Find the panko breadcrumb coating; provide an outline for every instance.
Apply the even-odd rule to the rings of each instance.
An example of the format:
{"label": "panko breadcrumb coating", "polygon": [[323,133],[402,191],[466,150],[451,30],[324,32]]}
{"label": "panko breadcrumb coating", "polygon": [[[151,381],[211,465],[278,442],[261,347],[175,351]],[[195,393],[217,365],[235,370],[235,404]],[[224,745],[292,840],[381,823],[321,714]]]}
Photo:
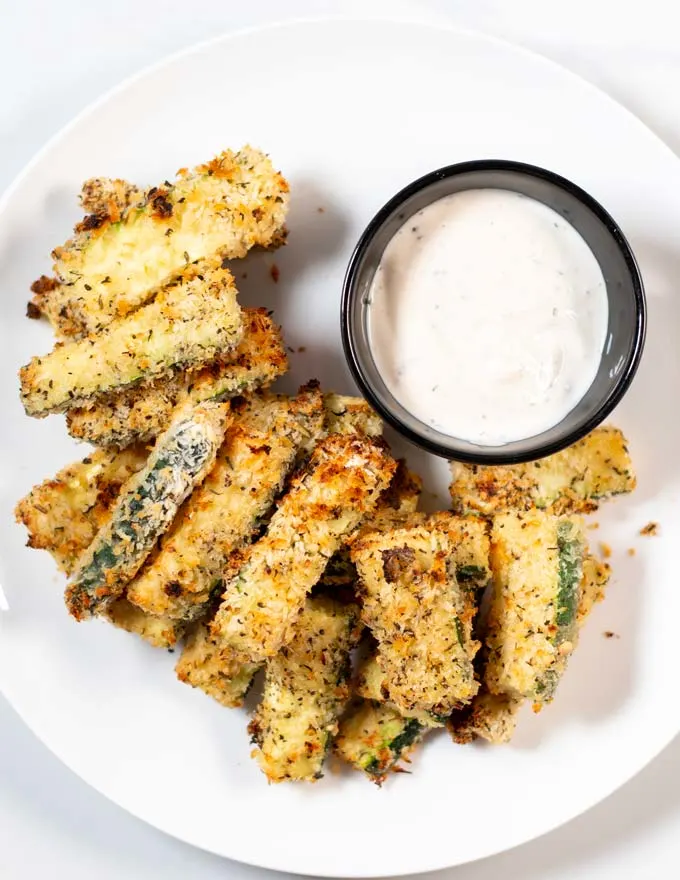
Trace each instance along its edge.
{"label": "panko breadcrumb coating", "polygon": [[230,649],[217,642],[211,635],[209,623],[200,622],[192,626],[185,646],[175,668],[179,680],[201,690],[224,706],[231,708],[240,707],[261,664],[246,661]]}
{"label": "panko breadcrumb coating", "polygon": [[325,757],[338,727],[338,719],[349,698],[350,651],[358,639],[357,609],[322,597],[308,600],[296,623],[294,635],[290,642],[266,664],[263,697],[249,726],[249,731],[258,747],[255,758],[271,783],[289,780],[312,781],[320,778]]}
{"label": "panko breadcrumb coating", "polygon": [[213,636],[254,662],[274,656],[293,636],[295,623],[308,593],[320,578],[328,561],[339,548],[344,536],[353,530],[361,520],[375,509],[380,496],[391,480],[396,464],[376,441],[360,436],[331,434],[317,445],[306,470],[296,478],[271,519],[266,533],[251,549],[241,570],[226,584],[222,602],[212,626]]}
{"label": "panko breadcrumb coating", "polygon": [[490,516],[507,511],[525,511],[535,507],[554,514],[589,513],[597,509],[600,502],[608,498],[633,491],[636,481],[625,437],[619,429],[611,426],[597,428],[584,438],[562,451],[534,462],[505,466],[489,466],[452,463],[453,480],[450,487],[453,509],[459,513],[474,512]]}
{"label": "panko breadcrumb coating", "polygon": [[140,444],[120,452],[108,449],[96,450],[83,459],[60,470],[55,477],[35,486],[15,507],[16,520],[26,527],[29,535],[28,546],[37,549],[45,549],[52,555],[61,570],[68,574],[72,571],[78,558],[90,544],[99,530],[108,520],[111,509],[123,485],[145,466],[150,448]]}
{"label": "panko breadcrumb coating", "polygon": [[[146,465],[150,448],[140,444],[119,452],[111,449],[96,450],[90,456],[63,469],[53,478],[35,487],[16,507],[16,519],[26,526],[29,534],[28,547],[48,550],[61,570],[70,575],[81,556],[110,517],[110,512],[124,484]],[[183,623],[164,617],[147,615],[132,605],[122,596],[110,605],[105,616],[115,625],[139,636],[156,647],[173,648],[183,633]]]}
{"label": "panko breadcrumb coating", "polygon": [[189,267],[152,302],[126,317],[114,320],[101,331],[85,337],[59,344],[47,355],[35,358],[20,370],[21,398],[28,415],[39,417],[87,403],[92,397],[171,374],[180,367],[200,366],[226,354],[240,343],[244,330],[232,275],[217,262],[205,261]]}
{"label": "panko breadcrumb coating", "polygon": [[234,418],[217,455],[216,463],[202,485],[196,489],[181,508],[172,525],[135,579],[128,585],[127,594],[131,601],[148,612],[190,620],[201,614],[221,580],[233,566],[232,555],[246,547],[256,534],[294,464],[299,446],[322,433],[324,415],[321,392],[316,388],[302,388],[298,397],[258,396],[243,401],[233,414]]}
{"label": "panko breadcrumb coating", "polygon": [[458,584],[452,552],[464,523],[452,515],[439,514],[434,518],[415,517],[409,522],[396,528],[361,535],[352,545],[351,557],[357,568],[363,621],[372,632],[378,644],[376,659],[385,676],[384,685],[390,700],[405,717],[420,711],[445,716],[459,705],[470,701],[478,689],[472,662],[480,644],[472,638],[472,624],[477,609],[471,595]]}
{"label": "panko breadcrumb coating", "polygon": [[203,481],[213,466],[230,420],[229,403],[208,402],[179,410],[165,433],[159,437],[144,467],[122,487],[108,520],[80,559],[66,589],[65,599],[68,610],[75,619],[83,620],[105,610],[108,605],[122,594],[129,581],[136,575],[158,539],[167,531],[181,505],[195,487]]}
{"label": "panko breadcrumb coating", "polygon": [[129,204],[115,221],[109,211],[91,214],[75,228],[75,236],[53,252],[55,274],[60,286],[34,296],[33,307],[47,315],[61,337],[93,333],[115,318],[129,313],[154,297],[157,291],[192,262],[214,257],[219,260],[243,258],[252,247],[268,247],[283,240],[283,230],[288,204],[288,184],[264,153],[248,146],[235,153],[229,150],[191,172],[183,170],[174,184],[164,184],[147,190],[142,201]]}
{"label": "panko breadcrumb coating", "polygon": [[259,388],[266,388],[288,369],[288,363],[279,328],[271,319],[265,309],[244,309],[242,313],[244,326],[244,334],[240,344],[223,358],[198,369],[184,369],[141,386],[136,385],[121,391],[99,397],[85,407],[70,409],[67,413],[67,424],[70,435],[99,446],[126,446],[131,443],[153,439],[166,428],[176,407],[192,401],[197,403],[204,399],[219,397],[225,399],[247,394]]}
{"label": "panko breadcrumb coating", "polygon": [[552,699],[577,637],[577,613],[580,597],[585,542],[582,522],[578,516],[558,517],[535,510],[519,514],[503,513],[494,519],[491,537],[492,544],[493,594],[489,609],[485,639],[488,655],[484,673],[484,681],[489,692],[530,699],[538,704],[548,702]]}

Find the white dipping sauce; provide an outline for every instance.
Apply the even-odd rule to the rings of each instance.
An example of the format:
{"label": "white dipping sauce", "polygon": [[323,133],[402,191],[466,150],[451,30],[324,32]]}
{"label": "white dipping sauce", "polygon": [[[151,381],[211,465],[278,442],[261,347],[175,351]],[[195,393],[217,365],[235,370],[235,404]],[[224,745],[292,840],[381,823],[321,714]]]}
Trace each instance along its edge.
{"label": "white dipping sauce", "polygon": [[479,189],[460,192],[435,201],[405,222],[386,247],[369,293],[368,323],[369,337],[376,365],[391,394],[415,417],[448,435],[483,445],[499,445],[536,435],[560,422],[585,394],[597,373],[607,329],[608,307],[604,277],[595,256],[579,233],[558,213],[533,199],[505,190]]}

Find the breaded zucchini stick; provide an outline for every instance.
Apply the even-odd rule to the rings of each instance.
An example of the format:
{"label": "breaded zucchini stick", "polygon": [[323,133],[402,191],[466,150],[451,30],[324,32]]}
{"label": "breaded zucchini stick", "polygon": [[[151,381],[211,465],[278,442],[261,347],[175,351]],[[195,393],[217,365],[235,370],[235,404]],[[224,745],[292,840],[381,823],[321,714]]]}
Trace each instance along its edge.
{"label": "breaded zucchini stick", "polygon": [[159,438],[145,466],[124,485],[109,518],[79,562],[66,591],[66,604],[73,617],[81,620],[101,611],[123,592],[126,585],[136,574],[157,540],[168,528],[182,503],[196,485],[200,484],[213,467],[219,447],[223,441],[229,418],[229,403],[207,402],[196,407],[180,410],[166,432]]}
{"label": "breaded zucchini stick", "polygon": [[84,407],[70,409],[67,413],[67,425],[70,435],[100,446],[126,446],[133,442],[152,439],[167,427],[173,410],[179,405],[214,398],[227,399],[267,387],[287,370],[288,363],[279,328],[273,322],[265,309],[243,309],[244,335],[239,346],[223,358],[197,370],[181,370],[168,378],[164,377],[142,386],[135,386],[101,397]]}
{"label": "breaded zucchini stick", "polygon": [[[149,448],[140,445],[130,447],[123,451],[97,450],[83,460],[61,470],[56,477],[37,486],[16,506],[16,518],[29,529],[29,547],[48,550],[61,570],[70,575],[83,552],[87,549],[100,529],[110,519],[110,512],[123,485],[147,463]],[[106,616],[115,625],[140,636],[155,647],[173,648],[183,633],[183,623],[166,617],[147,615],[121,597],[109,606]]]}
{"label": "breaded zucchini stick", "polygon": [[199,622],[193,626],[175,669],[178,679],[183,682],[199,689],[226,707],[240,707],[261,664],[248,662],[223,645],[217,643],[211,635],[209,623]]}
{"label": "breaded zucchini stick", "polygon": [[472,625],[476,610],[473,592],[461,588],[457,580],[452,556],[465,522],[451,515],[439,514],[432,518],[415,517],[415,521],[389,530],[361,535],[352,545],[351,555],[359,576],[358,588],[362,601],[362,620],[371,630],[378,643],[376,659],[385,676],[385,687],[391,701],[406,718],[419,711],[445,716],[459,705],[470,701],[478,689],[472,663],[479,645],[472,637]]}
{"label": "breaded zucchini stick", "polygon": [[551,701],[575,642],[584,550],[583,524],[578,517],[557,517],[536,510],[523,514],[501,514],[493,521],[492,542],[493,596],[490,604],[485,642],[489,653],[483,679],[489,692],[527,698],[539,704]]}
{"label": "breaded zucchini stick", "polygon": [[16,520],[26,526],[29,534],[28,547],[47,550],[53,557],[61,570],[68,574],[73,570],[77,560],[109,517],[110,509],[122,486],[145,466],[149,453],[148,447],[138,444],[119,453],[114,450],[96,450],[84,459],[60,470],[55,477],[36,486],[15,506]]}
{"label": "breaded zucchini stick", "polygon": [[[515,730],[518,712],[525,700],[508,694],[490,694],[484,686],[470,706],[453,714],[449,720],[448,726],[455,743],[466,744],[478,738],[483,739],[492,744],[502,744],[510,741]],[[577,612],[577,622],[580,631],[594,605],[604,598],[603,591],[610,574],[610,567],[589,554],[584,559],[579,602]]]}
{"label": "breaded zucchini stick", "polygon": [[334,752],[346,762],[367,774],[370,779],[380,786],[390,771],[394,769],[400,760],[407,760],[410,754],[429,729],[414,718],[404,718],[388,704],[365,700],[353,703],[340,721],[339,730],[334,742]]}
{"label": "breaded zucchini stick", "polygon": [[96,332],[112,320],[129,313],[150,300],[157,291],[192,262],[216,256],[219,260],[241,258],[254,246],[268,247],[281,242],[288,201],[288,185],[264,154],[249,146],[236,153],[226,151],[207,164],[199,166],[190,173],[183,171],[175,183],[149,189],[141,203],[129,205],[115,222],[108,211],[91,215],[76,227],[75,237],[53,251],[55,273],[61,284],[56,288],[34,298],[34,307],[46,314],[61,337]]}
{"label": "breaded zucchini stick", "polygon": [[372,512],[393,474],[396,464],[376,441],[358,436],[332,434],[320,442],[314,451],[306,471],[296,478],[271,519],[266,533],[251,549],[244,564],[236,576],[226,584],[223,600],[212,626],[213,636],[254,662],[272,657],[292,638],[294,626],[308,593],[320,578],[329,559],[338,549],[344,536],[353,530],[364,517]]}
{"label": "breaded zucchini stick", "polygon": [[600,502],[612,496],[631,492],[635,487],[636,481],[625,437],[618,428],[605,426],[597,428],[584,438],[561,452],[537,461],[524,464],[505,466],[481,466],[452,463],[453,482],[450,487],[453,509],[459,513],[474,512],[490,516],[507,511],[524,511],[536,507],[555,514],[570,513],[587,513],[596,510]]}
{"label": "breaded zucchini stick", "polygon": [[[211,636],[208,623],[195,627],[176,668],[179,679],[200,689],[226,706],[236,706],[241,704],[254,675],[260,664],[241,661],[230,648],[220,644]],[[346,398],[326,393],[323,397],[324,411],[323,431],[346,434],[359,433],[362,425],[375,425],[374,421],[366,419],[370,408],[359,398]],[[340,573],[342,550],[330,562],[319,585],[332,585],[333,589],[354,582],[357,574],[346,553],[343,559],[351,574]],[[272,445],[269,436],[260,442],[250,443],[256,450],[249,449],[249,455],[260,456],[267,466],[271,465],[273,453],[268,449]],[[412,495],[418,478],[409,473],[402,462],[393,481],[399,478]],[[305,441],[300,448],[310,449],[314,443]],[[307,393],[313,395],[315,387],[312,382]],[[244,466],[237,469],[242,472],[252,469]],[[331,567],[338,578],[328,574]],[[234,430],[230,429],[225,446]],[[267,482],[260,477],[259,486]],[[232,453],[230,457],[232,461],[236,458]],[[318,439],[318,434],[312,440]]]}
{"label": "breaded zucchini stick", "polygon": [[266,664],[263,698],[249,726],[249,731],[259,747],[256,757],[261,768],[271,783],[287,780],[313,781],[321,777],[323,764],[332,739],[338,729],[338,719],[349,698],[350,651],[359,635],[357,607],[342,605],[327,598],[308,599],[297,620],[292,640]]}
{"label": "breaded zucchini stick", "polygon": [[321,393],[315,388],[303,389],[297,397],[254,397],[243,402],[234,414],[234,420],[218,453],[215,465],[203,483],[185,502],[173,524],[138,575],[128,586],[127,594],[130,601],[149,612],[190,620],[201,614],[228,567],[231,555],[246,546],[256,534],[262,520],[272,506],[294,464],[299,447],[311,438],[320,436],[323,428],[323,407]]}
{"label": "breaded zucchini stick", "polygon": [[180,367],[201,365],[225,354],[239,344],[244,331],[240,308],[236,300],[236,290],[231,273],[216,262],[206,261],[189,267],[152,302],[132,314],[114,321],[99,333],[58,345],[46,356],[33,358],[20,372],[22,402],[28,415],[41,416],[85,403],[92,397],[167,375]]}

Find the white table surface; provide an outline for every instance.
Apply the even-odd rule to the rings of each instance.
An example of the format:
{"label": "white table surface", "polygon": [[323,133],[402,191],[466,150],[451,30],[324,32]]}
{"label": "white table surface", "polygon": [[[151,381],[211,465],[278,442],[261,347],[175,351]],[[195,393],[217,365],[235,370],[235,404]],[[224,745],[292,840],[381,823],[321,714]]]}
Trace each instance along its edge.
{"label": "white table surface", "polygon": [[[331,14],[391,14],[447,21],[501,36],[545,54],[597,84],[637,114],[673,148],[680,151],[680,115],[677,111],[680,88],[680,54],[673,0],[568,0],[449,0],[380,0],[289,0],[285,4],[271,0],[117,0],[0,0],[0,190],[4,189],[35,151],[80,109],[124,77],[182,47],[238,27],[289,18]],[[174,840],[136,820],[86,786],[45,749],[0,696],[0,879],[27,880],[46,877],[74,880],[187,880],[231,877],[246,880],[264,880],[266,872],[218,859]],[[448,880],[577,880],[675,879],[680,873],[680,738],[648,768],[610,799],[565,827],[537,841],[497,857],[441,873]]]}

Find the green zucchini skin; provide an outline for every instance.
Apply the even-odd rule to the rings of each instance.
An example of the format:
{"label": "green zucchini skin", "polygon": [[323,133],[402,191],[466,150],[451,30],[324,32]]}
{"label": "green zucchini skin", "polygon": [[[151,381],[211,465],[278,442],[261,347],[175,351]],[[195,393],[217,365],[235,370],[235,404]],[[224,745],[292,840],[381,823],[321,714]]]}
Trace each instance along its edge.
{"label": "green zucchini skin", "polygon": [[[557,527],[558,563],[558,589],[555,618],[556,632],[552,643],[557,647],[563,646],[567,648],[575,643],[578,631],[577,616],[580,597],[580,589],[583,571],[584,543],[573,522],[567,520],[559,523]],[[560,664],[537,680],[535,695],[536,700],[543,703],[553,700],[563,670]]]}
{"label": "green zucchini skin", "polygon": [[485,626],[484,636],[487,649],[483,677],[486,688],[491,694],[531,700],[538,707],[551,701],[577,641],[585,540],[583,521],[576,515],[560,517],[534,509],[528,512],[499,514],[494,519],[491,536],[494,585]]}
{"label": "green zucchini skin", "polygon": [[583,559],[584,549],[582,540],[570,521],[559,522],[557,530],[557,536],[559,552],[559,589],[557,603],[556,624],[558,628],[556,639],[557,644],[572,638],[576,630],[580,585],[583,574]]}
{"label": "green zucchini skin", "polygon": [[209,402],[179,413],[164,435],[160,437],[144,469],[130,479],[122,489],[108,523],[101,529],[84,555],[66,589],[65,597],[68,610],[77,620],[85,619],[100,611],[121,594],[125,586],[138,571],[159,537],[167,530],[183,501],[212,468],[227,427],[228,404]]}

